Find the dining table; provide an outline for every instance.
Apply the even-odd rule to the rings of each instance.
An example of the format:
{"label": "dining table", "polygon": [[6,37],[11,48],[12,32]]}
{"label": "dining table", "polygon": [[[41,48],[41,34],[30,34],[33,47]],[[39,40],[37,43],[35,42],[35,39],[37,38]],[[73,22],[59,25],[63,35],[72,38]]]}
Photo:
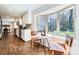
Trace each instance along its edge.
{"label": "dining table", "polygon": [[[49,48],[49,46],[53,45],[54,49],[57,50],[58,50],[59,47],[61,51],[62,50],[64,49],[60,46],[57,44],[64,44],[65,42],[65,37],[62,36],[50,35],[43,36],[39,35],[41,36],[37,36],[33,38],[32,39],[32,49],[34,44],[33,42],[35,42],[35,41],[41,45],[42,45]],[[37,41],[40,40],[42,41]]]}

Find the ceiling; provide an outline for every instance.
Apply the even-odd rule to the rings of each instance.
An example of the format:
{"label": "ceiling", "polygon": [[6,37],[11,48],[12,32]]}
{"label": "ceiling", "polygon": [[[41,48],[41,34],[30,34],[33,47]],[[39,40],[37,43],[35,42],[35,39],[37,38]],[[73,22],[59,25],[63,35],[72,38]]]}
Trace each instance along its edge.
{"label": "ceiling", "polygon": [[38,8],[44,4],[0,4],[0,15],[3,16],[20,16],[23,12],[32,11],[37,8]]}

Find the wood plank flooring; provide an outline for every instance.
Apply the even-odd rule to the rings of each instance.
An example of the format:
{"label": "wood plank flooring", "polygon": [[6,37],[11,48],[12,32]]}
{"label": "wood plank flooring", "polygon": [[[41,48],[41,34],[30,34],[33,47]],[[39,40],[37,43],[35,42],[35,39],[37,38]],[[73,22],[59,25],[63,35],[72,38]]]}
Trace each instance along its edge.
{"label": "wood plank flooring", "polygon": [[31,48],[31,41],[27,42],[25,42],[17,37],[16,38],[13,34],[9,33],[10,34],[6,34],[4,35],[3,33],[3,36],[1,40],[0,41],[0,55],[44,55],[44,50],[41,46],[38,51],[39,52],[37,52],[32,49]]}

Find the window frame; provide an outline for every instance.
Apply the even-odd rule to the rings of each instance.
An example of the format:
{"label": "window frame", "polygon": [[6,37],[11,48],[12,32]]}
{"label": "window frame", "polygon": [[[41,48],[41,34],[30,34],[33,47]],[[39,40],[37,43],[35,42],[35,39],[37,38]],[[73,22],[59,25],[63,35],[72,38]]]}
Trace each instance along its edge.
{"label": "window frame", "polygon": [[[48,16],[50,15],[57,14],[58,18],[57,16],[56,22],[58,22],[56,24],[59,22],[59,29],[57,24],[56,32],[57,31],[61,32],[60,31],[60,20],[61,16],[60,18],[60,13],[65,10],[68,10],[73,9],[73,24],[74,28],[73,26],[74,32],[74,38],[75,36],[75,19],[74,21],[75,17],[74,14],[75,10],[75,6],[71,6],[67,7],[56,12],[44,15],[40,15],[36,16],[36,24],[37,22],[37,17],[42,16],[46,16],[45,22],[46,24],[45,29],[47,34],[48,32]],[[36,26],[36,28],[37,28],[37,27]],[[38,30],[37,29],[37,31],[38,31]],[[58,33],[58,35],[59,35],[59,34]],[[58,20],[58,21],[57,21],[57,20]]]}

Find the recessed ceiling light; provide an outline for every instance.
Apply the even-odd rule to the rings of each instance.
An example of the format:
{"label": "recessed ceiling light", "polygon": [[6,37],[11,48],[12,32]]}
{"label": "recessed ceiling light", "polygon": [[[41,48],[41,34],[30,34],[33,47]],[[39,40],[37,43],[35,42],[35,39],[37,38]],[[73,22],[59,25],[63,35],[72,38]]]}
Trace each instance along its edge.
{"label": "recessed ceiling light", "polygon": [[6,17],[9,18],[9,16]]}
{"label": "recessed ceiling light", "polygon": [[12,10],[13,9],[9,9],[10,13]]}

